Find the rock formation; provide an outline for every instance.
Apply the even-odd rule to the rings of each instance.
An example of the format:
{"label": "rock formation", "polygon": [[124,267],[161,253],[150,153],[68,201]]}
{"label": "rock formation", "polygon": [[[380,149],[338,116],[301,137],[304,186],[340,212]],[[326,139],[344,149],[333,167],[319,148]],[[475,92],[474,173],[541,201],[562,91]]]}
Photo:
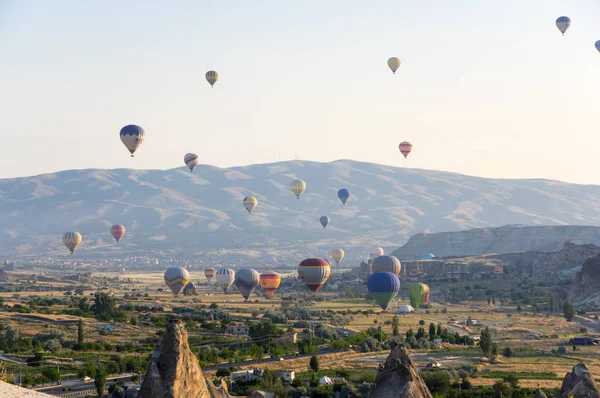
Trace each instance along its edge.
{"label": "rock formation", "polygon": [[594,378],[585,364],[579,363],[573,367],[572,372],[567,373],[564,379],[560,390],[556,398],[567,398],[571,397],[576,398],[600,398],[600,389],[594,380]]}
{"label": "rock formation", "polygon": [[547,398],[547,396],[541,389],[537,389],[534,394],[534,398]]}
{"label": "rock formation", "polygon": [[374,398],[432,398],[431,394],[414,365],[405,346],[401,344],[396,346],[386,360],[384,365],[379,368],[376,378],[371,397]]}
{"label": "rock formation", "polygon": [[188,336],[181,320],[171,320],[168,325],[165,333],[160,340],[152,354],[152,357],[139,393],[138,398],[225,398],[230,396],[224,387],[217,388],[211,381],[205,379],[196,357],[191,351],[188,344]]}

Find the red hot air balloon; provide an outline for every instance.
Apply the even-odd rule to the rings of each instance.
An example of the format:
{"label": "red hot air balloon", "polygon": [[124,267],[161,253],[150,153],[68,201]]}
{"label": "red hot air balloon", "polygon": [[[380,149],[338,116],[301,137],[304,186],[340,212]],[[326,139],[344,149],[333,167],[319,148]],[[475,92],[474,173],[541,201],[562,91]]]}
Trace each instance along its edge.
{"label": "red hot air balloon", "polygon": [[406,158],[410,153],[412,149],[412,145],[411,143],[407,141],[403,141],[403,142],[399,144],[399,149],[402,154]]}
{"label": "red hot air balloon", "polygon": [[113,225],[111,228],[111,233],[114,238],[115,238],[117,243],[118,243],[121,238],[125,235],[126,229],[123,225]]}

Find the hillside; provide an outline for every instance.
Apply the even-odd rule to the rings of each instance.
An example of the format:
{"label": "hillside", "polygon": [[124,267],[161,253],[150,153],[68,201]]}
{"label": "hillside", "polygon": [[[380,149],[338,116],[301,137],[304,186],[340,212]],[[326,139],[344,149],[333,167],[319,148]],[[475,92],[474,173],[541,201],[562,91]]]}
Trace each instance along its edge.
{"label": "hillside", "polygon": [[[192,258],[206,252],[242,255],[258,258],[298,259],[312,255],[326,256],[333,246],[343,247],[352,262],[366,255],[369,246],[376,244],[390,251],[404,244],[411,235],[423,232],[431,233],[510,224],[543,225],[600,225],[600,186],[586,186],[546,180],[516,180],[488,179],[436,171],[400,168],[342,160],[329,163],[294,161],[224,169],[200,165],[191,173],[183,168],[168,170],[74,170],[23,178],[0,180],[0,255],[10,256],[49,255],[67,255],[61,241],[63,232],[74,229],[82,233],[84,241],[76,254],[81,257],[157,254]],[[422,245],[418,250],[406,251],[418,240],[431,239],[439,235],[418,235],[400,250],[402,257],[417,257],[425,249],[437,255],[465,255],[496,250],[484,235],[481,242],[465,244],[476,231],[448,234],[444,244]],[[600,229],[579,227],[542,227],[534,230],[533,241],[544,241],[547,234],[561,247],[564,236],[595,240]],[[127,235],[118,245],[114,244],[108,230],[114,222],[127,226]],[[309,188],[298,201],[288,187],[293,178],[305,179]],[[260,202],[254,213],[248,216],[241,202],[245,195],[255,195]],[[509,234],[510,250],[530,250],[538,244],[523,244],[521,239]],[[346,206],[342,206],[335,193],[342,187],[348,188],[352,195]],[[324,230],[317,220],[327,214],[332,221]]]}

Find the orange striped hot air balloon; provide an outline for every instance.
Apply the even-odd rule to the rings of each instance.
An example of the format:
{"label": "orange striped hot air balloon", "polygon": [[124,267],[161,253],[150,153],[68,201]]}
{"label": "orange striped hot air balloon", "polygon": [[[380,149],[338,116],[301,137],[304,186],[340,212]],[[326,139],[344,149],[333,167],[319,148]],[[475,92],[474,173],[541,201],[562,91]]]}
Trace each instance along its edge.
{"label": "orange striped hot air balloon", "polygon": [[272,297],[275,292],[279,286],[281,281],[281,276],[277,272],[273,271],[266,271],[260,275],[260,284],[267,296]]}
{"label": "orange striped hot air balloon", "polygon": [[412,149],[412,145],[411,143],[407,141],[403,141],[403,142],[399,144],[399,149],[402,154],[406,158],[410,153]]}
{"label": "orange striped hot air balloon", "polygon": [[315,258],[304,259],[299,265],[298,272],[299,278],[310,290],[316,293],[324,284],[330,276],[330,266],[328,262],[323,259]]}

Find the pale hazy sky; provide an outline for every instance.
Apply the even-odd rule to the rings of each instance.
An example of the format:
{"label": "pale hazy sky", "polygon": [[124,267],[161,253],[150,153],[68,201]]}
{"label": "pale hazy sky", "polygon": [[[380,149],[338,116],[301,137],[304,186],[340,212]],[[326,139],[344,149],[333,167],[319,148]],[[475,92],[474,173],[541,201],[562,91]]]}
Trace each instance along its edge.
{"label": "pale hazy sky", "polygon": [[[460,0],[384,1],[344,0],[134,1],[0,0],[0,177],[22,176],[75,168],[169,168],[182,166],[185,152],[198,152],[201,163],[224,167],[299,158],[318,161],[349,159],[400,166],[443,170],[489,177],[525,178],[540,177],[600,185],[600,55],[593,46],[600,37],[600,3],[596,0]],[[119,139],[119,131],[125,124],[139,124],[146,130],[146,140],[132,160]],[[563,38],[555,25],[556,17],[568,15],[573,23]],[[405,161],[396,147],[405,138],[414,144],[413,152]],[[403,64],[394,76],[385,63],[390,56],[399,56]],[[213,90],[205,80],[204,73],[213,68],[221,75]]]}

